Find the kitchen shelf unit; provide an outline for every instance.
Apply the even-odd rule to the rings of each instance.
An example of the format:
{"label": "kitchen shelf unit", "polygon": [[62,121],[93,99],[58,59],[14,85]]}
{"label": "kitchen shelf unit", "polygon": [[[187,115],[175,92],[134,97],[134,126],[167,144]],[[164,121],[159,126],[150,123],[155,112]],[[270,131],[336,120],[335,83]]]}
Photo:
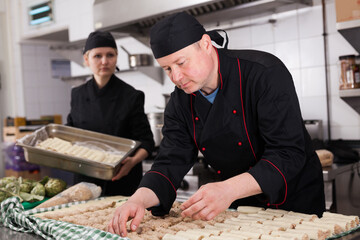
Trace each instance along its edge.
{"label": "kitchen shelf unit", "polygon": [[[164,83],[164,79],[163,70],[161,67],[153,66],[140,66],[132,68],[131,68],[124,70],[120,70],[119,72],[115,72],[115,74],[119,73],[132,72],[138,71],[146,75],[156,81],[162,84]],[[92,75],[79,75],[81,76],[64,77],[60,78],[64,81],[76,81],[81,83],[92,77]]]}
{"label": "kitchen shelf unit", "polygon": [[348,104],[356,111],[360,114],[360,88],[358,89],[353,89],[339,90],[339,95],[341,99],[342,99]]}

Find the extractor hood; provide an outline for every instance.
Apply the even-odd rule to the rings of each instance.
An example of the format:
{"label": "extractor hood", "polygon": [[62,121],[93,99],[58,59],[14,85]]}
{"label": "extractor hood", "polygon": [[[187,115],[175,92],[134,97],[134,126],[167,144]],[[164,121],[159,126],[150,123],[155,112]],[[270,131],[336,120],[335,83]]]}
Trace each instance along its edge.
{"label": "extractor hood", "polygon": [[170,0],[120,0],[95,0],[93,9],[94,13],[94,28],[98,30],[104,30],[108,31],[126,33],[138,39],[142,37],[147,38],[149,34],[149,29],[158,21],[169,14],[180,11],[185,11],[194,16],[204,25],[213,24],[217,25],[248,16],[263,13],[275,13],[312,5],[314,0]]}

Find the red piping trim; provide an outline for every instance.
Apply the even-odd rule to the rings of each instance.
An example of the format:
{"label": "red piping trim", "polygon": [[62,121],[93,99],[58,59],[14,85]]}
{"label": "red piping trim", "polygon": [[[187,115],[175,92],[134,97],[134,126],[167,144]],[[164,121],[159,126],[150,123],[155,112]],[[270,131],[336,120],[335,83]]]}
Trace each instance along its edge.
{"label": "red piping trim", "polygon": [[200,150],[197,144],[195,133],[195,124],[193,111],[192,100],[192,96],[190,96],[191,110],[193,125],[193,131],[194,141],[199,151],[200,151]]}
{"label": "red piping trim", "polygon": [[220,78],[221,82],[221,86],[220,89],[222,89],[223,85],[222,74],[221,76],[220,65],[220,61],[217,48],[214,47],[215,50],[217,54],[218,60],[218,71]]}
{"label": "red piping trim", "polygon": [[266,159],[261,159],[265,161],[266,161],[272,165],[282,176],[284,180],[285,184],[285,194],[284,199],[281,203],[277,204],[269,204],[274,206],[277,207],[281,205],[284,204],[285,200],[286,202],[287,194],[287,183],[286,179],[284,175],[278,168],[279,167],[274,166],[276,165],[274,164],[268,160]]}
{"label": "red piping trim", "polygon": [[241,72],[239,59],[237,59],[239,72],[240,87],[240,91],[241,101],[243,117],[244,125],[248,140],[253,154],[256,161],[257,161],[257,159],[253,148],[252,145],[248,132],[245,118],[244,108],[242,92],[242,83]]}
{"label": "red piping trim", "polygon": [[167,179],[170,183],[174,190],[176,195],[177,195],[177,193],[176,189],[173,184],[168,177],[161,173],[156,171],[150,171],[147,173],[154,173],[158,174]]}

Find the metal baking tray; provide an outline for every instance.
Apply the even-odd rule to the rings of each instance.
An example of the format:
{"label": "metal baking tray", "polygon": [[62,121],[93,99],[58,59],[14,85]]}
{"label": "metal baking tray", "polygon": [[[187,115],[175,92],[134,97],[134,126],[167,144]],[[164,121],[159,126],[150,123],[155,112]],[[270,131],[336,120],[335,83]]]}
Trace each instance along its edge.
{"label": "metal baking tray", "polygon": [[[135,151],[141,143],[138,141],[128,139],[95,132],[67,126],[56,124],[49,124],[25,136],[17,141],[16,144],[23,147],[26,161],[36,164],[65,170],[105,180],[111,180],[119,170],[121,161],[123,160]],[[41,149],[34,146],[39,142],[45,140],[50,137],[56,137],[73,143],[76,142],[87,142],[89,141],[103,144],[126,154],[117,162],[113,164],[98,162],[82,158],[67,155],[53,151]]]}

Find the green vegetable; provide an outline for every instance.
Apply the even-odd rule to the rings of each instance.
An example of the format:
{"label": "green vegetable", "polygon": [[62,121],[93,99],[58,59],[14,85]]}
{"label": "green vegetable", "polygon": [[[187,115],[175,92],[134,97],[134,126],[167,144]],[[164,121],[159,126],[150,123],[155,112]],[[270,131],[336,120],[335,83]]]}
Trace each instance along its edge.
{"label": "green vegetable", "polygon": [[41,183],[37,183],[33,189],[31,190],[30,194],[36,195],[45,196],[45,188]]}
{"label": "green vegetable", "polygon": [[21,183],[20,186],[20,192],[30,193],[30,192],[32,189],[33,188],[32,183],[28,182],[24,182],[26,183]]}
{"label": "green vegetable", "polygon": [[20,192],[20,196],[24,201],[31,202],[40,201],[44,199],[44,196],[37,195],[33,194],[26,193],[24,192]]}
{"label": "green vegetable", "polygon": [[48,181],[50,178],[47,176],[46,176],[40,181],[38,182],[41,183],[43,185],[45,185]]}
{"label": "green vegetable", "polygon": [[15,177],[3,177],[5,178],[0,179],[0,188],[3,188],[4,187],[9,183],[17,181],[17,178]]}
{"label": "green vegetable", "polygon": [[67,186],[66,182],[60,179],[52,178],[50,178],[45,185],[46,195],[46,196],[51,197],[55,196],[56,195],[64,190],[65,190],[66,186]]}
{"label": "green vegetable", "polygon": [[20,185],[18,181],[13,181],[15,182],[10,182],[6,185],[4,189],[14,194],[17,194],[18,195],[20,191]]}

